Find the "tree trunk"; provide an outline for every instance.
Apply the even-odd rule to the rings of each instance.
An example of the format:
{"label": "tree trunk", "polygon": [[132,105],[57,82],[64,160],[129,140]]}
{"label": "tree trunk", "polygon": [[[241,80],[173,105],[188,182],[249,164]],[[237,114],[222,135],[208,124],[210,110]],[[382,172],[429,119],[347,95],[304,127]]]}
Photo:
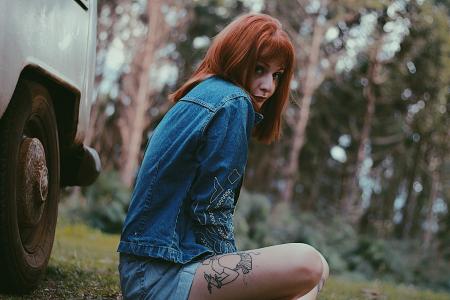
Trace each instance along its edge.
{"label": "tree trunk", "polygon": [[382,45],[382,39],[379,39],[376,43],[370,54],[368,71],[367,76],[368,82],[363,91],[364,95],[367,100],[367,105],[365,115],[363,121],[363,126],[360,135],[359,143],[356,160],[353,171],[351,175],[349,184],[347,188],[347,192],[342,200],[343,213],[348,216],[350,221],[355,225],[359,220],[363,213],[363,209],[360,199],[361,193],[358,182],[359,178],[361,175],[362,165],[367,155],[367,149],[370,139],[370,134],[375,111],[376,96],[374,89],[377,84],[377,80],[381,66],[381,64],[377,58],[380,46]]}
{"label": "tree trunk", "polygon": [[317,208],[316,203],[318,196],[319,198],[320,190],[321,186],[322,188],[321,182],[320,182],[323,177],[326,165],[326,160],[321,159],[317,163],[318,166],[314,174],[314,179],[312,185],[311,190],[305,204],[301,206],[303,209],[307,211],[313,211]]}
{"label": "tree trunk", "polygon": [[321,44],[324,37],[325,27],[319,24],[316,19],[308,64],[307,65],[307,71],[303,86],[303,96],[301,100],[301,105],[300,110],[296,115],[296,124],[293,128],[292,142],[284,174],[285,182],[285,186],[281,196],[282,201],[288,203],[292,202],[293,194],[299,166],[299,158],[301,150],[305,142],[305,132],[309,117],[311,102],[314,91],[318,85],[316,78],[316,69],[318,65]]}
{"label": "tree trunk", "polygon": [[411,219],[414,213],[416,205],[416,201],[413,188],[416,177],[419,169],[420,159],[419,159],[422,154],[422,139],[420,139],[416,146],[414,155],[411,161],[413,163],[412,170],[408,171],[409,175],[407,179],[407,184],[406,199],[403,207],[402,208],[402,221],[397,227],[398,236],[402,238],[406,238],[409,236],[411,227]]}
{"label": "tree trunk", "polygon": [[161,40],[161,32],[164,32],[165,22],[161,10],[162,0],[149,0],[147,4],[147,8],[149,20],[148,32],[143,51],[143,58],[140,72],[138,74],[136,98],[132,100],[132,107],[127,108],[132,110],[130,116],[126,121],[128,121],[127,128],[130,132],[124,132],[122,136],[127,138],[127,142],[123,144],[123,150],[121,159],[124,164],[121,174],[121,178],[126,185],[131,186],[134,180],[139,161],[139,157],[143,136],[143,131],[147,124],[146,115],[150,105],[149,97],[152,91],[149,80],[149,71],[154,59],[154,54],[158,47]]}
{"label": "tree trunk", "polygon": [[[118,17],[114,9],[118,5],[120,5],[121,1],[113,1],[111,2],[105,2],[99,3],[98,10],[98,19],[97,36],[96,51],[97,55],[96,64],[96,68],[103,68],[105,63],[106,55],[105,55],[115,36],[114,27],[110,25],[118,22]],[[105,119],[104,115],[104,111],[105,106],[101,98],[97,98],[91,109],[90,123],[86,133],[84,144],[93,146],[99,153],[103,152],[102,144],[97,142],[97,138],[101,133],[104,128],[104,123]],[[103,72],[96,72],[94,82],[94,88],[98,88],[103,80]],[[101,15],[105,9],[110,9],[110,14],[106,22],[101,17]],[[105,34],[106,38],[101,39],[98,37]]]}
{"label": "tree trunk", "polygon": [[423,243],[422,242],[424,252],[429,249],[432,242],[433,234],[434,234],[431,225],[436,217],[433,211],[433,207],[438,197],[439,188],[440,184],[440,179],[438,167],[440,163],[439,158],[432,156],[429,168],[431,173],[431,190],[430,195],[425,222],[426,226],[424,230]]}

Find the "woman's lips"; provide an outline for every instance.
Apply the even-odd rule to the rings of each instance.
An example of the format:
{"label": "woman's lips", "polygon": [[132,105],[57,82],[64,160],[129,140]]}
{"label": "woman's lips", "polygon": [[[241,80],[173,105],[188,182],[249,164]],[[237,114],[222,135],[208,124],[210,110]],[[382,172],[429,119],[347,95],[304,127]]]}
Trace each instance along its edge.
{"label": "woman's lips", "polygon": [[258,96],[254,96],[255,100],[258,102],[263,102],[267,99],[264,97]]}

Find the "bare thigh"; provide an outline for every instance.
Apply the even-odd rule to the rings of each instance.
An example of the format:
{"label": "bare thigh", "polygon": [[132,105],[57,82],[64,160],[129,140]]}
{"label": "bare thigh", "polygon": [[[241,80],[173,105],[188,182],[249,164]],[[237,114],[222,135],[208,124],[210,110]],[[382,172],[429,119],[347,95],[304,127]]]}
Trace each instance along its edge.
{"label": "bare thigh", "polygon": [[190,293],[189,299],[193,300],[210,299],[220,300],[225,299],[267,299],[288,298],[305,294],[318,284],[322,275],[323,266],[319,253],[309,245],[296,243],[280,245],[211,257],[201,263],[196,272]]}

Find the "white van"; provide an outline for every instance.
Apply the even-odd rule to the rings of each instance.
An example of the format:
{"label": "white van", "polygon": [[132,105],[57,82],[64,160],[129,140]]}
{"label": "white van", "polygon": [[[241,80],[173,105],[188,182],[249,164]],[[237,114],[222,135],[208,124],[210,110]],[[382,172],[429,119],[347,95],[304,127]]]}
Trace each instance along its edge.
{"label": "white van", "polygon": [[53,244],[60,190],[60,186],[92,184],[100,172],[100,160],[95,150],[82,144],[89,124],[90,109],[93,103],[93,86],[95,70],[97,0],[0,0],[0,284],[0,291],[27,292],[36,287],[46,268]]}

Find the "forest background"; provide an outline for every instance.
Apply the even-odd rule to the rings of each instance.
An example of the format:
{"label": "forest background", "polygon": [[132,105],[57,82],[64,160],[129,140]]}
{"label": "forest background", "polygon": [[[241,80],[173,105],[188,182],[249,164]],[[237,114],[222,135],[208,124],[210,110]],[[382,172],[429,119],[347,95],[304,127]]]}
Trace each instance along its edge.
{"label": "forest background", "polygon": [[449,21],[450,1],[404,0],[387,1],[355,0],[330,1],[324,0],[191,0],[99,0],[96,78],[96,104],[93,108],[86,142],[99,152],[104,169],[96,183],[88,188],[65,188],[60,212],[69,220],[86,222],[106,232],[119,233],[127,210],[133,185],[147,142],[153,130],[172,104],[166,99],[195,69],[214,36],[237,15],[251,11],[267,13],[278,18],[294,42],[298,61],[291,87],[291,98],[284,116],[282,139],[277,143],[267,146],[252,141],[244,185],[235,215],[236,239],[241,250],[288,242],[306,242],[318,248],[329,261],[332,273],[355,279],[380,279],[450,291],[450,215],[448,210],[450,195],[450,25]]}

